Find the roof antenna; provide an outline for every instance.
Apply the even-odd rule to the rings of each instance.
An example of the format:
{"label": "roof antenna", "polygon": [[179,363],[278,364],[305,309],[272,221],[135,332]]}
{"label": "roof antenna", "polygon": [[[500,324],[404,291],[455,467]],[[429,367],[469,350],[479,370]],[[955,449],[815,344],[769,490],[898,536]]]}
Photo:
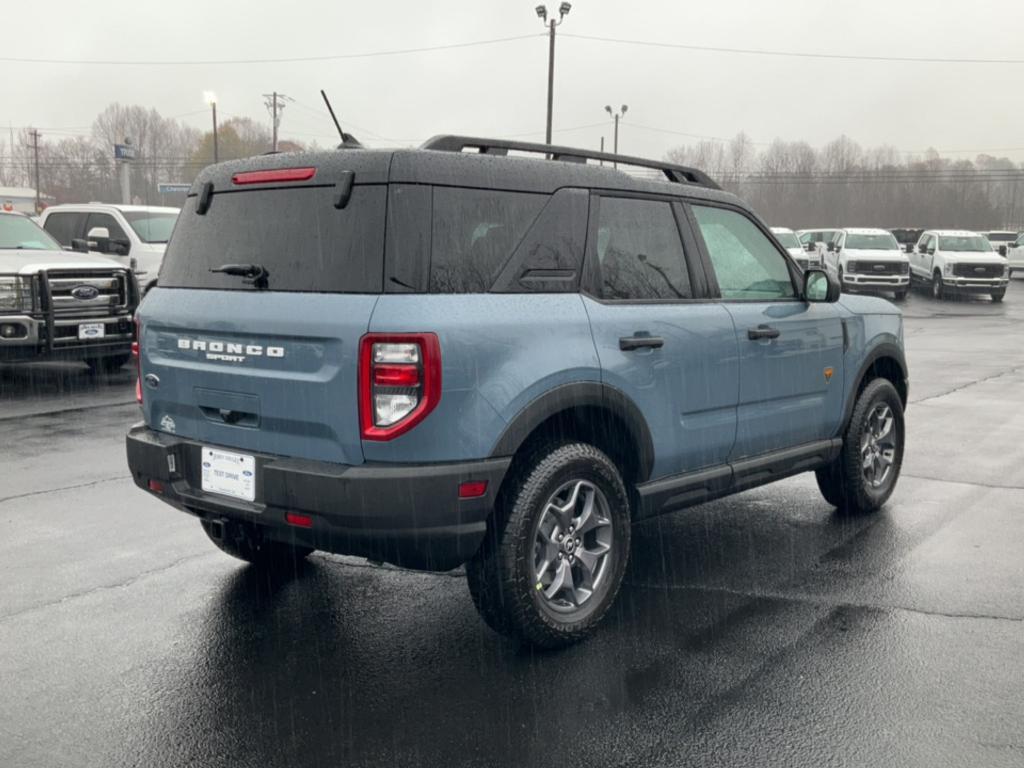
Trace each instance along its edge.
{"label": "roof antenna", "polygon": [[350,134],[344,132],[337,118],[325,91],[321,88],[320,92],[332,119],[342,140],[342,142],[339,148],[362,148],[363,146],[355,137]]}

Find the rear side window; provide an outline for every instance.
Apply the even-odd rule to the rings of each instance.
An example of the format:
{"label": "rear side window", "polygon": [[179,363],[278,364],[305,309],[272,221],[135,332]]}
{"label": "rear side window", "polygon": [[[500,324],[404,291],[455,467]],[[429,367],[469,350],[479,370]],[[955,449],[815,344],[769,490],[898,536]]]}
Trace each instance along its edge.
{"label": "rear side window", "polygon": [[463,188],[435,187],[433,191],[433,204],[429,290],[433,293],[464,293],[488,291],[494,279],[532,224],[548,199],[548,195]]}
{"label": "rear side window", "polygon": [[45,218],[44,229],[63,246],[70,246],[73,239],[81,237],[83,233],[82,224],[85,217],[85,213],[63,212],[54,212]]}
{"label": "rear side window", "polygon": [[660,201],[604,197],[600,201],[596,248],[602,298],[616,300],[673,299],[692,298],[692,293],[678,226],[669,203]]}
{"label": "rear side window", "polygon": [[209,271],[226,264],[259,264],[269,272],[268,288],[272,291],[339,293],[374,293],[381,292],[386,198],[386,185],[357,185],[343,210],[333,207],[334,187],[308,187],[215,193],[204,216],[196,214],[196,196],[187,199],[165,255],[159,278],[160,287],[254,290],[240,278]]}
{"label": "rear side window", "polygon": [[693,210],[720,288],[722,299],[768,300],[791,298],[796,296],[786,259],[759,228],[747,217],[737,212],[722,208],[694,205]]}

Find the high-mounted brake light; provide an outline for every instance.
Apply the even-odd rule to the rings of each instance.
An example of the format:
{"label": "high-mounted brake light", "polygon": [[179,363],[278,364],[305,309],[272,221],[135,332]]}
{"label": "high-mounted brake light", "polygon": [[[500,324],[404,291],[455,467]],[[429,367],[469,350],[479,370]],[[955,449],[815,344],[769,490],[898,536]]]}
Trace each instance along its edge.
{"label": "high-mounted brake light", "polygon": [[440,400],[442,385],[440,344],[434,333],[388,334],[370,333],[362,337],[360,344],[359,380],[359,405],[362,438],[367,440],[386,441],[405,433],[422,421],[436,406]]}
{"label": "high-mounted brake light", "polygon": [[131,347],[131,354],[135,363],[136,372],[135,393],[136,401],[141,405],[143,402],[143,394],[141,380],[141,366],[140,351],[141,325],[137,316],[134,319],[134,325],[135,337],[132,342]]}
{"label": "high-mounted brake light", "polygon": [[253,171],[236,173],[232,177],[232,183],[236,185],[261,184],[270,183],[306,181],[311,179],[315,176],[317,168],[312,167],[294,168]]}

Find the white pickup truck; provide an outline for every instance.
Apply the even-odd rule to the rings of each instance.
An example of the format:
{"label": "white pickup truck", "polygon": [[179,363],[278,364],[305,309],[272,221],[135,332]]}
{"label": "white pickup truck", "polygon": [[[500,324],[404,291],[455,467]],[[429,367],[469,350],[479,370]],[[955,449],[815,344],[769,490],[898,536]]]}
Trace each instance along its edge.
{"label": "white pickup truck", "polygon": [[910,255],[911,273],[913,282],[930,285],[933,297],[939,300],[952,293],[988,293],[995,302],[1002,301],[1006,292],[1009,276],[1009,265],[1006,258],[993,251],[989,240],[979,233],[965,230],[929,230],[924,232]]}
{"label": "white pickup truck", "polygon": [[47,208],[40,217],[40,225],[64,247],[105,255],[132,269],[144,294],[155,285],[165,249],[179,212],[178,208],[87,203],[58,205]]}
{"label": "white pickup truck", "polygon": [[828,244],[828,252],[836,264],[843,291],[850,292],[873,291],[892,292],[897,301],[904,300],[910,287],[909,260],[892,233],[888,230],[869,228],[850,228],[841,230],[833,242]]}

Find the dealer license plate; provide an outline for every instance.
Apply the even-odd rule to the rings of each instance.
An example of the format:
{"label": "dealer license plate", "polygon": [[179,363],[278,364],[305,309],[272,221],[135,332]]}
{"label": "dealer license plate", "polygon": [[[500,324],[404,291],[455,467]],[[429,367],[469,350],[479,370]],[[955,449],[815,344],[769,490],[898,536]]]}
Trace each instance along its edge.
{"label": "dealer license plate", "polygon": [[252,502],[255,498],[256,467],[254,456],[235,453],[203,446],[201,456],[201,474],[203,491],[241,499]]}

